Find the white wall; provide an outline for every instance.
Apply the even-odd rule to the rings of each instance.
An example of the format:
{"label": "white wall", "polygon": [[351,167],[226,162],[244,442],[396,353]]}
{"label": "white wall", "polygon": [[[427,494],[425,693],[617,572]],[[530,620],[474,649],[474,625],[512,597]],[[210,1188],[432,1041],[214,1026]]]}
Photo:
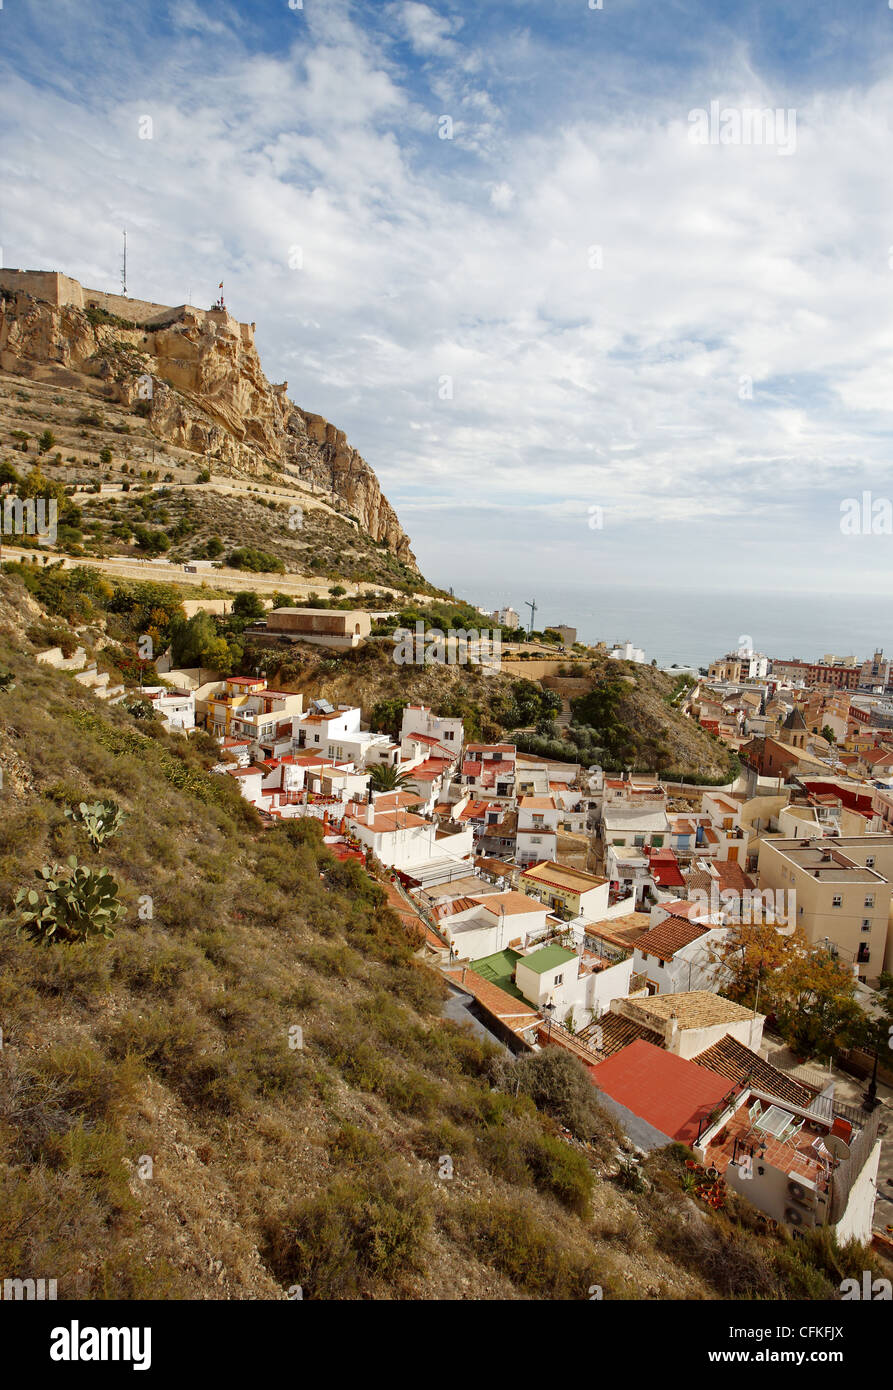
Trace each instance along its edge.
{"label": "white wall", "polygon": [[871,1240],[873,1216],[877,1190],[877,1179],[881,1150],[881,1140],[878,1140],[849,1194],[846,1211],[835,1227],[839,1242],[844,1243],[852,1238],[865,1243]]}

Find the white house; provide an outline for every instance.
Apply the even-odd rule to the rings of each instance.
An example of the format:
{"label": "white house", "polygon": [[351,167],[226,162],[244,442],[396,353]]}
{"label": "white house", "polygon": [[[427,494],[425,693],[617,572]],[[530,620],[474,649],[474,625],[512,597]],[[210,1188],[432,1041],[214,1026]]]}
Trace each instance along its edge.
{"label": "white house", "polygon": [[173,689],[165,687],[143,687],[141,694],[150,700],[154,709],[169,730],[180,730],[187,731],[195,728],[195,697],[193,691],[182,689]]}
{"label": "white house", "polygon": [[443,827],[401,806],[386,793],[382,798],[376,797],[366,804],[351,803],[345,816],[352,831],[383,865],[403,871],[413,877],[419,877],[419,871],[443,861],[468,861],[473,851],[473,835],[470,827]]}
{"label": "white house", "polygon": [[526,895],[511,891],[467,896],[438,905],[437,912],[440,929],[452,946],[454,955],[460,959],[477,960],[505,949],[522,947],[547,932],[548,909]]}
{"label": "white house", "polygon": [[325,702],[315,702],[315,709],[294,722],[294,734],[297,748],[319,751],[339,762],[352,762],[359,767],[369,768],[376,765],[397,766],[401,750],[384,734],[361,730],[362,713],[358,707],[340,706],[336,709],[325,708]]}
{"label": "white house", "polygon": [[553,796],[523,796],[518,801],[516,845],[516,861],[520,864],[536,863],[555,860],[557,852],[557,833],[559,818],[559,811]]}
{"label": "white house", "polygon": [[716,992],[728,972],[717,958],[716,947],[727,938],[728,929],[721,925],[665,914],[662,920],[636,942],[634,949],[633,972],[644,976],[652,994],[674,994],[696,990]]}
{"label": "white house", "polygon": [[552,943],[519,955],[515,969],[515,982],[523,997],[557,1022],[578,1030],[608,1010],[614,1000],[626,997],[629,992],[633,963],[628,953],[621,959],[608,959],[588,945],[577,951]]}
{"label": "white house", "polygon": [[409,756],[403,746],[404,740],[411,735],[420,735],[429,744],[440,744],[458,756],[461,751],[464,738],[464,726],[461,718],[434,716],[429,707],[422,705],[409,705],[403,709],[400,740],[403,756]]}
{"label": "white house", "polygon": [[466,747],[462,770],[462,784],[473,796],[481,798],[512,798],[515,794],[515,769],[516,747],[509,744],[470,744]]}

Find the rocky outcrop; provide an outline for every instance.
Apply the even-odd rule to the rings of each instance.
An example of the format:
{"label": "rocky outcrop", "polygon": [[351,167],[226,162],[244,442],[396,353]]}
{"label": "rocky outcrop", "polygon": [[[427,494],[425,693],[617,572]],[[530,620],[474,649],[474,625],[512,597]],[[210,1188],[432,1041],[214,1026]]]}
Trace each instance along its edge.
{"label": "rocky outcrop", "polygon": [[215,471],[257,476],[277,472],[285,479],[309,481],[338,495],[374,542],[383,542],[404,563],[417,570],[410,544],[373,471],[340,430],[321,417],[299,409],[287,396],[287,383],[272,384],[266,379],[253,340],[253,325],[240,324],[224,310],[204,311],[187,307],[171,311],[171,321],[140,326],[98,311],[51,305],[25,293],[0,292],[0,369],[66,385],[88,385],[99,395],[132,407],[142,403],[154,436],[204,457]]}

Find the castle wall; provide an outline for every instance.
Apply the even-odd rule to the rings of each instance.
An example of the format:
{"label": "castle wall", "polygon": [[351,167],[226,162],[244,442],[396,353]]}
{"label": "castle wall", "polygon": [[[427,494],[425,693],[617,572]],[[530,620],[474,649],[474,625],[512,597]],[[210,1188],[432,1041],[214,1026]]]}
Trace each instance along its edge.
{"label": "castle wall", "polygon": [[[230,316],[185,305],[169,306],[82,287],[78,281],[58,272],[9,269],[0,269],[0,289],[26,293],[37,299],[45,301],[57,308],[71,306],[81,309],[96,306],[111,314],[147,326],[170,319],[189,308],[199,319],[209,318],[221,324]],[[254,341],[254,324],[240,324],[238,326],[242,342],[251,346]]]}

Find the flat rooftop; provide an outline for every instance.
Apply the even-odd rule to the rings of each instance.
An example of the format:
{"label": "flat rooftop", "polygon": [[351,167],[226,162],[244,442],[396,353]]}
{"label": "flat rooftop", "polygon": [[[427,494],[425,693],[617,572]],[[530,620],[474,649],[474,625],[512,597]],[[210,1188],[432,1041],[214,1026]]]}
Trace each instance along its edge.
{"label": "flat rooftop", "polygon": [[[797,840],[778,841],[774,840],[763,841],[793,864],[820,881],[864,883],[885,882],[882,874],[862,866],[842,852],[838,847],[841,841],[835,836],[833,849],[824,841],[810,840],[807,845]],[[865,837],[853,837],[850,842],[861,848],[865,849]]]}

